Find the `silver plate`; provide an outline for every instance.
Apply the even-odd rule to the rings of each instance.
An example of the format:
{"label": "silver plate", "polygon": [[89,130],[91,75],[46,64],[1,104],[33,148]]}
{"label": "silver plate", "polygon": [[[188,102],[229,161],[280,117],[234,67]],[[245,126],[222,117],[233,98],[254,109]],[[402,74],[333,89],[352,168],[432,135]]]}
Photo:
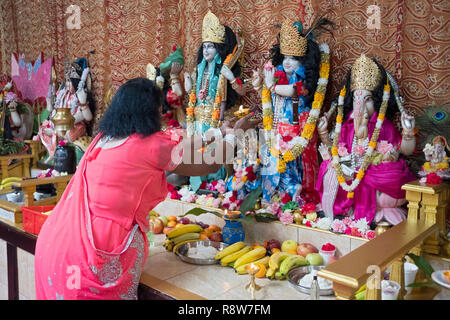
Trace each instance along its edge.
{"label": "silver plate", "polygon": [[190,248],[196,248],[201,246],[205,247],[209,247],[211,246],[215,248],[220,251],[227,247],[228,245],[222,242],[215,242],[207,240],[203,240],[201,241],[195,241],[187,243],[178,247],[175,253],[182,261],[193,264],[200,265],[210,265],[219,263],[220,261],[213,258],[211,259],[201,259],[188,257],[187,255]]}
{"label": "silver plate", "polygon": [[[306,294],[310,294],[310,288],[304,287],[300,285],[299,284],[300,280],[306,275],[310,273],[313,270],[320,270],[324,268],[326,266],[305,266],[301,267],[298,267],[290,270],[287,275],[287,279],[290,284],[298,291]],[[334,291],[331,289],[320,289],[319,291],[319,295],[324,296],[334,295]]]}

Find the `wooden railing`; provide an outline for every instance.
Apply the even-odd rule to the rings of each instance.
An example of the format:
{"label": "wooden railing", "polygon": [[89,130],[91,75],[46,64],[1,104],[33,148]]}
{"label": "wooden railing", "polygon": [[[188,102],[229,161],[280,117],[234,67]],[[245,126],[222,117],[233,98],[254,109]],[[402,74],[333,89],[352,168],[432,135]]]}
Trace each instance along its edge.
{"label": "wooden railing", "polygon": [[[354,293],[367,282],[366,300],[381,300],[381,286],[375,282],[382,280],[373,276],[372,272],[376,269],[383,273],[390,265],[390,279],[400,284],[402,288],[399,295],[399,299],[404,299],[406,291],[404,284],[404,269],[405,255],[411,252],[419,256],[426,252],[439,253],[439,247],[442,243],[445,235],[445,222],[449,201],[450,185],[446,183],[436,186],[427,185],[423,186],[416,181],[402,187],[406,192],[406,197],[408,201],[408,218],[404,221],[351,252],[332,264],[321,270],[318,275],[333,281],[333,287],[337,299],[346,300],[355,299]],[[420,294],[421,289],[414,288],[410,294]],[[419,270],[416,281],[424,277]]]}

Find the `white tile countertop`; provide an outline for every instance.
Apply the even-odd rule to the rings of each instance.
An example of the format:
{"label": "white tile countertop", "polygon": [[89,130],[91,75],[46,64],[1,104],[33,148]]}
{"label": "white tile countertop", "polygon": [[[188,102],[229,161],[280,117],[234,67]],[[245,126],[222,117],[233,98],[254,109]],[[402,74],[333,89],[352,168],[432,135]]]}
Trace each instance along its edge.
{"label": "white tile countertop", "polygon": [[[251,300],[250,292],[244,289],[246,285],[250,280],[250,275],[240,275],[236,273],[233,268],[216,265],[194,265],[181,261],[173,252],[168,252],[163,248],[162,243],[165,239],[165,235],[154,235],[155,247],[149,248],[149,255],[143,270],[143,275],[141,282],[152,288],[163,291],[167,288],[166,294],[174,293],[172,297],[190,300],[204,299],[213,300]],[[256,300],[309,300],[309,295],[301,293],[292,287],[287,280],[270,280],[266,278],[256,278],[256,284],[263,288],[256,292]],[[321,296],[321,299],[333,300],[335,296]],[[176,296],[176,291],[180,291],[180,296]]]}

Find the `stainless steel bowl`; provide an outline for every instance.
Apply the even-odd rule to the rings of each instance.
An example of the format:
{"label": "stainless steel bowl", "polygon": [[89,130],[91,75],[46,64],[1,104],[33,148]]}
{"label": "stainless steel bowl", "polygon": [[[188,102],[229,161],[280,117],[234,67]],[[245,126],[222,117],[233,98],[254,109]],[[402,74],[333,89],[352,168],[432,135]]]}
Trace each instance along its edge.
{"label": "stainless steel bowl", "polygon": [[[316,270],[318,271],[326,267],[324,266],[305,266],[301,267],[298,267],[290,270],[287,275],[287,279],[290,284],[298,291],[306,294],[310,294],[310,288],[299,285],[300,281],[305,275],[309,274],[312,270]],[[334,295],[334,291],[331,289],[321,289],[320,288],[319,293],[321,296],[325,296]]]}
{"label": "stainless steel bowl", "polygon": [[175,253],[182,261],[193,264],[200,265],[209,265],[216,264],[220,262],[220,260],[215,260],[214,258],[210,259],[200,259],[196,258],[188,257],[188,253],[191,248],[196,248],[201,246],[206,247],[213,247],[220,251],[228,246],[228,245],[222,242],[215,242],[207,240],[200,241],[195,241],[187,243],[178,247]]}

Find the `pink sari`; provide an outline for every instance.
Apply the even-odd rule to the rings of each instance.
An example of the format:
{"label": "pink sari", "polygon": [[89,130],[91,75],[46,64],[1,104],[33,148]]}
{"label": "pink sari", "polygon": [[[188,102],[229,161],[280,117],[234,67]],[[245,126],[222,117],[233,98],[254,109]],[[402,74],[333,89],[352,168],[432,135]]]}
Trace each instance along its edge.
{"label": "pink sari", "polygon": [[78,168],[59,202],[45,223],[38,238],[35,256],[35,278],[37,299],[137,299],[137,288],[148,250],[148,244],[145,234],[148,230],[148,212],[167,196],[167,186],[164,170],[173,170],[178,164],[171,161],[171,152],[176,143],[163,133],[156,133],[149,137],[141,138],[135,135],[130,137],[120,146],[109,149],[94,148],[100,138],[97,136],[81,160]]}

